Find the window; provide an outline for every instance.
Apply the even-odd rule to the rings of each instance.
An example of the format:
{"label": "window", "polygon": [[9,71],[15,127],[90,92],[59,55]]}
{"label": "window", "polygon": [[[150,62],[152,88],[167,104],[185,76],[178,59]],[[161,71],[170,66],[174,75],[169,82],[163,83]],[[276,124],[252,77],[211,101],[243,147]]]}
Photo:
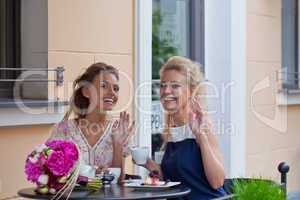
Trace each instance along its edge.
{"label": "window", "polygon": [[[0,26],[1,30],[0,51],[0,95],[1,101],[10,101],[17,96],[22,99],[47,99],[48,91],[47,92],[48,82],[47,83],[48,76],[47,72],[48,56],[48,5],[48,0],[1,0],[0,7],[1,11],[0,13],[1,17]],[[24,79],[25,81],[18,82],[19,79]]]}
{"label": "window", "polygon": [[282,71],[280,76],[283,83],[283,88],[291,90],[294,89],[299,89],[299,31],[299,5],[298,0],[282,0],[282,45]]}
{"label": "window", "polygon": [[153,79],[159,79],[159,75],[158,73],[161,65],[172,55],[177,55],[186,56],[202,64],[204,64],[204,14],[204,0],[153,0],[152,35],[152,72]]}
{"label": "window", "polygon": [[152,29],[152,80],[153,78],[152,90],[152,153],[155,158],[156,156],[159,163],[160,154],[156,154],[155,152],[159,151],[162,142],[160,133],[162,129],[163,116],[159,99],[159,70],[163,63],[170,57],[174,55],[179,55],[188,57],[204,66],[204,0],[153,0]]}
{"label": "window", "polygon": [[[20,0],[1,0],[0,5],[0,10],[1,8],[0,15],[1,15],[0,19],[1,33],[0,31],[1,36],[0,45],[1,46],[0,51],[1,51],[0,58],[1,68],[14,68],[20,65],[20,36],[21,38],[20,29],[21,28],[20,21]],[[12,98],[13,94],[12,95],[13,82],[0,82],[0,98]],[[16,79],[17,75],[16,71],[10,71],[0,70],[0,79]]]}

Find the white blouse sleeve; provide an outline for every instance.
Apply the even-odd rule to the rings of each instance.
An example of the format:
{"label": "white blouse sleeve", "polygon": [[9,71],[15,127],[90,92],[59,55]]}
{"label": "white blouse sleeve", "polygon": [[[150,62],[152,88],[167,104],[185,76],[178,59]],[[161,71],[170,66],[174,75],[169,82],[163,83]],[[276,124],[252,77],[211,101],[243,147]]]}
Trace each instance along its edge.
{"label": "white blouse sleeve", "polygon": [[61,124],[65,122],[61,122],[59,123],[54,125],[51,131],[50,132],[50,136],[48,140],[48,141],[55,140],[65,140],[66,138],[64,131],[61,126],[63,125]]}

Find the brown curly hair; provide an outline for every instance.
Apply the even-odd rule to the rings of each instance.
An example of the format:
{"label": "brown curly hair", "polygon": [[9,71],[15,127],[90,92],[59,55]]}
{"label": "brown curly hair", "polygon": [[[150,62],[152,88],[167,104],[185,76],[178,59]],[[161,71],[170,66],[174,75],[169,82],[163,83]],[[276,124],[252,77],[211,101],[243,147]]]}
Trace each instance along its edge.
{"label": "brown curly hair", "polygon": [[86,114],[87,114],[87,110],[90,104],[90,103],[89,99],[82,94],[82,90],[86,85],[86,83],[92,83],[96,76],[102,73],[109,73],[113,74],[119,81],[119,74],[118,70],[114,67],[105,63],[101,62],[98,62],[93,64],[86,69],[84,73],[77,77],[73,83],[73,93],[70,100],[70,108],[66,114],[65,115],[63,120],[67,120],[73,111],[77,118],[85,118]]}

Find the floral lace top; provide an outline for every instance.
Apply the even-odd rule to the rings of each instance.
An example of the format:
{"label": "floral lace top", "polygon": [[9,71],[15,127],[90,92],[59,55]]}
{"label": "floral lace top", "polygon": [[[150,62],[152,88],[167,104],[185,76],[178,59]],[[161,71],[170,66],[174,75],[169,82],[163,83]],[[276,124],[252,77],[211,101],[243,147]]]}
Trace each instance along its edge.
{"label": "floral lace top", "polygon": [[93,166],[106,167],[110,167],[112,163],[113,155],[113,149],[111,132],[112,126],[112,121],[108,124],[103,134],[99,139],[94,146],[91,147],[86,138],[83,134],[81,130],[77,127],[76,122],[74,119],[63,121],[54,126],[49,140],[53,140],[58,139],[71,141],[77,144],[80,150],[81,154],[81,158],[85,164]]}

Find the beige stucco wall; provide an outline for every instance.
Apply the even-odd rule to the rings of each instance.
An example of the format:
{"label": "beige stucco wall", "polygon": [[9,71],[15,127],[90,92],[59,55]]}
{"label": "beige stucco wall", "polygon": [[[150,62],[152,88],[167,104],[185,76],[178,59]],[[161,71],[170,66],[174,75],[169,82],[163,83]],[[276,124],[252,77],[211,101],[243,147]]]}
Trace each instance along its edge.
{"label": "beige stucco wall", "polygon": [[31,152],[34,147],[41,143],[45,141],[48,136],[48,133],[51,128],[51,125],[44,125],[40,126],[25,126],[5,128],[0,128],[0,178],[0,199],[10,196],[15,195],[17,190],[22,187],[31,186],[26,180],[24,173],[24,165],[27,154]]}
{"label": "beige stucco wall", "polygon": [[[288,175],[288,190],[294,190],[300,187],[300,136],[299,132],[300,106],[292,106],[284,107],[276,105],[276,97],[278,86],[276,82],[276,70],[281,69],[281,0],[248,0],[247,7],[247,114],[246,118],[247,122],[246,151],[246,172],[248,176],[261,176],[280,181],[280,175],[277,170],[277,166],[281,161],[285,161],[290,165],[291,169]],[[252,107],[250,99],[255,87],[265,79],[270,81],[270,86],[254,94]],[[284,113],[288,113],[286,118]],[[285,129],[285,122],[287,126]],[[269,122],[266,118],[270,119]]]}
{"label": "beige stucco wall", "polygon": [[[64,87],[56,88],[52,85],[49,85],[49,94],[50,98],[68,99],[70,97],[72,82],[84,69],[95,62],[102,61],[118,67],[123,74],[121,81],[120,101],[117,109],[126,109],[133,114],[133,103],[129,96],[134,96],[129,92],[132,92],[132,86],[134,79],[134,0],[88,0],[52,0],[48,2],[48,46],[49,44],[48,65],[50,69],[62,64],[65,68],[65,83]],[[17,190],[30,184],[26,182],[23,170],[26,156],[36,145],[41,143],[48,137],[48,133],[52,125],[0,128],[0,199],[9,196],[15,195]],[[127,161],[127,171],[131,171],[131,160]],[[54,91],[58,92],[57,96]]]}

